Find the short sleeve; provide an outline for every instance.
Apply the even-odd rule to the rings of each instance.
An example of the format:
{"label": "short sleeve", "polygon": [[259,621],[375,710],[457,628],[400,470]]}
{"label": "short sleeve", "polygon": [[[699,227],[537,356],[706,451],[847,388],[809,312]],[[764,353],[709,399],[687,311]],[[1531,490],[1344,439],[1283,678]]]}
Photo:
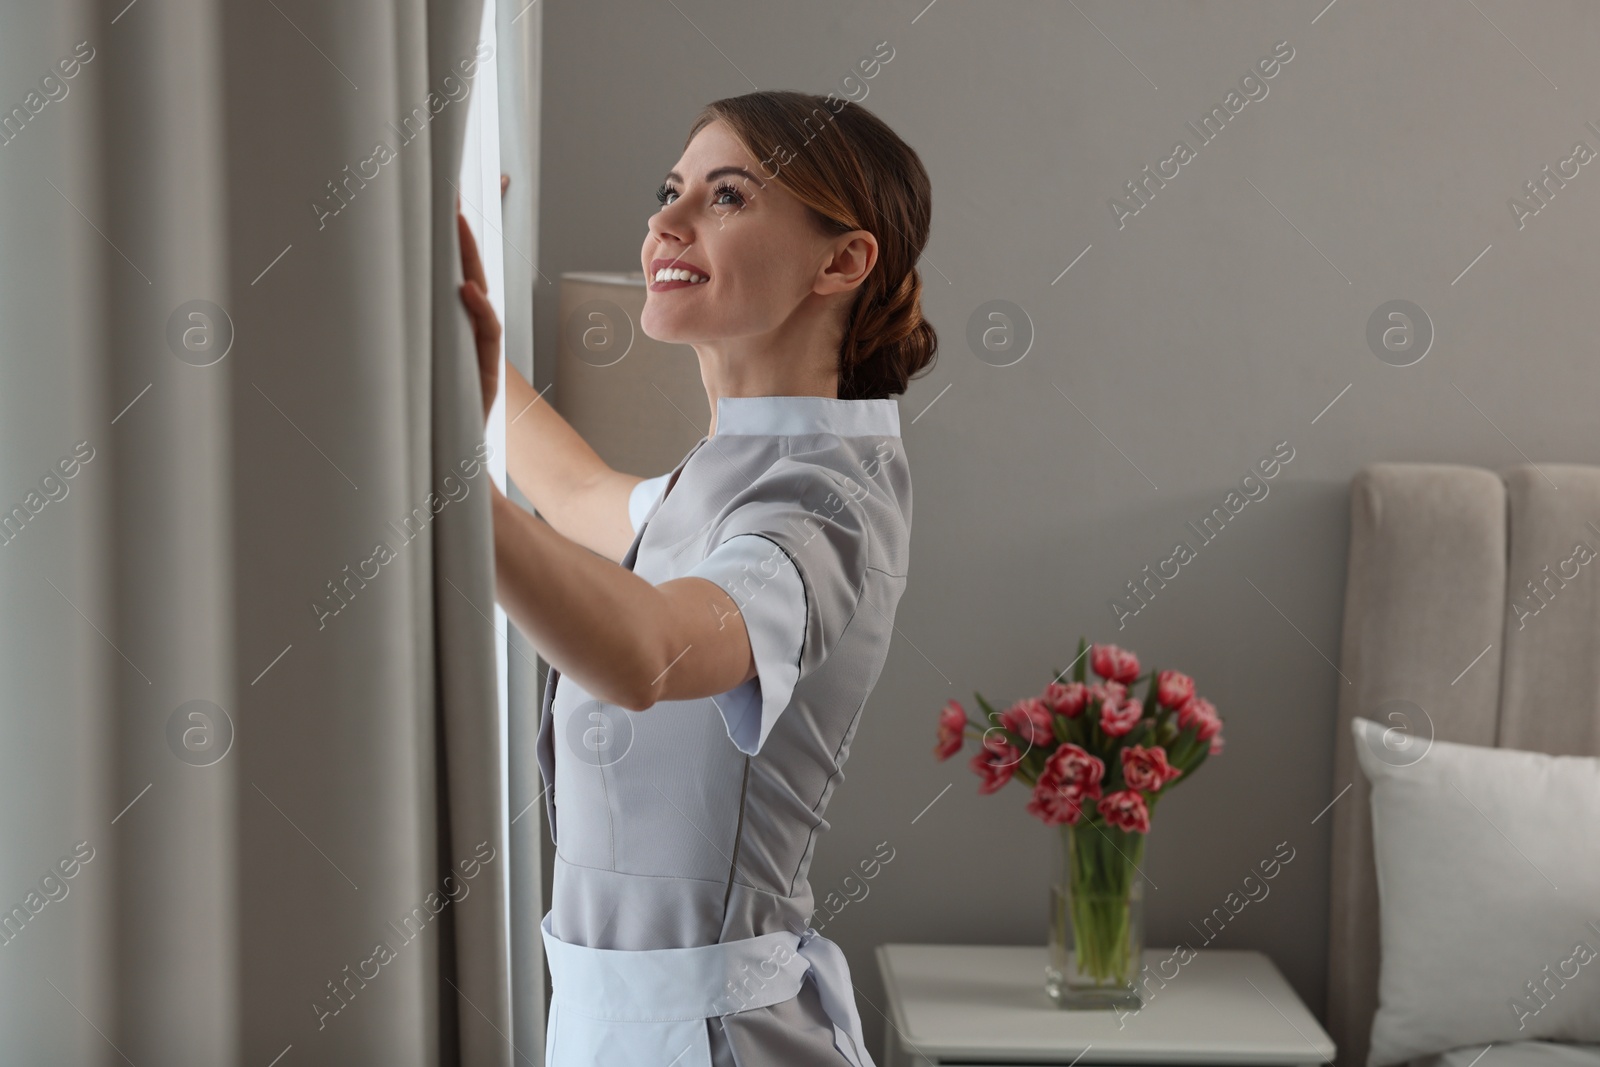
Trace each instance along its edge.
{"label": "short sleeve", "polygon": [[[785,456],[774,463],[753,482],[733,494],[713,519],[708,544],[719,547],[743,535],[754,534],[768,541],[792,564],[800,579],[805,623],[798,664],[797,686],[825,663],[849,626],[860,603],[876,532],[898,520],[889,514],[894,505],[888,499],[871,493],[856,481],[803,458]],[[741,577],[739,591],[731,594],[742,607],[751,602],[759,613],[760,578],[757,573]],[[770,562],[765,573],[774,574]]]}
{"label": "short sleeve", "polygon": [[642,480],[635,485],[630,493],[628,509],[633,531],[637,534],[651,508],[660,497],[671,476],[671,472],[659,476]]}
{"label": "short sleeve", "polygon": [[803,584],[794,564],[775,542],[758,535],[738,535],[726,541],[683,575],[705,578],[724,588],[740,607],[757,670],[756,678],[716,698],[731,740],[742,753],[757,755],[789,701],[798,678],[806,623],[806,599]]}

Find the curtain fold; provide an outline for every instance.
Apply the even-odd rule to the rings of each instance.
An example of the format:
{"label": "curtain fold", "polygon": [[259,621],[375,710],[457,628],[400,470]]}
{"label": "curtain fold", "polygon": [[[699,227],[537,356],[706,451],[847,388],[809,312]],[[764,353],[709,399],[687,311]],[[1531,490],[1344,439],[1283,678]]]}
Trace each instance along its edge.
{"label": "curtain fold", "polygon": [[459,303],[454,191],[470,94],[494,89],[475,81],[481,3],[168,0],[77,1],[0,7],[0,542],[0,667],[6,740],[0,747],[0,1064],[509,1064],[511,1059],[491,536],[481,410],[469,329]]}
{"label": "curtain fold", "polygon": [[[538,768],[536,749],[545,674],[535,648],[518,628],[506,627],[507,640],[510,849],[512,853],[509,924],[513,997],[513,1034],[522,1064],[542,1061],[546,1016],[544,945],[538,925],[544,913],[544,869],[548,835],[543,821],[545,784]],[[500,146],[502,170],[511,177],[501,219],[506,302],[504,331],[505,359],[530,381],[534,380],[534,289],[545,280],[537,269],[541,42],[544,5],[525,0],[510,0],[496,5],[500,99]],[[508,495],[527,503],[513,484],[507,486]],[[507,421],[520,413],[508,410]]]}

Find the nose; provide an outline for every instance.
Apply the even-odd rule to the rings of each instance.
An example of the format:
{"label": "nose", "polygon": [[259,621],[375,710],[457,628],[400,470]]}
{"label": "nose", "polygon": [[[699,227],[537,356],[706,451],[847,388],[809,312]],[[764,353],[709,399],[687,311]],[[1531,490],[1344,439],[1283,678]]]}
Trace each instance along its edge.
{"label": "nose", "polygon": [[647,229],[659,242],[671,238],[685,246],[692,243],[692,236],[688,212],[680,208],[684,201],[684,197],[680,196],[671,203],[662,206],[650,216]]}

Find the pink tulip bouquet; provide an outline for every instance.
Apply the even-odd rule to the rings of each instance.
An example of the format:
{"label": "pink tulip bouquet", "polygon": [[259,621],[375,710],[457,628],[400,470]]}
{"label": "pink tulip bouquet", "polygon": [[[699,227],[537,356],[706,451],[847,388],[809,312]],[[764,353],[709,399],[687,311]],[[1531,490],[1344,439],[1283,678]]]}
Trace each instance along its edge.
{"label": "pink tulip bouquet", "polygon": [[[1193,678],[1171,669],[1141,673],[1137,655],[1110,643],[1090,646],[1081,638],[1071,680],[1063,683],[1060,671],[1038,696],[1023,698],[999,712],[975,692],[984,720],[975,723],[960,702],[951,699],[940,712],[935,757],[946,761],[960,751],[969,735],[980,743],[969,765],[980,778],[979,794],[993,794],[1015,777],[1031,789],[1025,809],[1048,826],[1061,828],[1064,901],[1052,918],[1052,949],[1060,948],[1060,984],[1100,992],[1128,987],[1139,964],[1141,890],[1134,878],[1157,801],[1223,748],[1222,721],[1212,703],[1196,694]],[[1071,999],[1071,990],[1054,988],[1047,969],[1047,986],[1059,1004]],[[1063,957],[1076,941],[1076,974],[1070,973]],[[1146,683],[1142,700],[1132,693],[1141,682]],[[1086,679],[1085,660],[1099,680]],[[1064,929],[1069,911],[1073,927]]]}

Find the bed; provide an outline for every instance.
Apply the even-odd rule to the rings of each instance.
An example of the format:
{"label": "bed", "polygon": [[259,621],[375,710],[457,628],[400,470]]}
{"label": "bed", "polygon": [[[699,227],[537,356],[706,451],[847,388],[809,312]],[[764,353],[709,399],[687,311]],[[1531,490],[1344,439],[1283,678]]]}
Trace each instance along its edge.
{"label": "bed", "polygon": [[[1515,1042],[1494,1048],[1471,1046],[1412,1060],[1413,1067],[1471,1067],[1475,1063],[1483,1067],[1549,1067],[1591,1067],[1600,1062],[1600,1044],[1588,1044],[1542,1041]],[[1492,1061],[1487,1052],[1493,1052]]]}
{"label": "bed", "polygon": [[[1371,1067],[1375,1018],[1380,1008],[1380,967],[1400,968],[1412,959],[1391,946],[1392,959],[1384,961],[1379,886],[1373,818],[1374,787],[1365,771],[1374,757],[1358,758],[1364,726],[1401,701],[1425,714],[1412,716],[1414,729],[1429,732],[1438,752],[1462,752],[1455,745],[1568,757],[1600,758],[1600,561],[1574,562],[1579,546],[1600,547],[1600,467],[1526,464],[1501,472],[1455,465],[1380,462],[1364,468],[1353,479],[1348,573],[1342,630],[1333,794],[1350,787],[1333,805],[1327,1023],[1338,1047],[1337,1067]],[[1431,1043],[1448,1046],[1404,1061],[1413,1067],[1600,1067],[1600,1035],[1583,1040],[1474,1039],[1464,1025],[1459,1033],[1435,1031]],[[1568,887],[1537,899],[1564,901],[1597,869],[1590,850],[1600,849],[1600,826],[1584,819],[1553,819],[1570,850],[1556,860],[1502,831],[1506,843],[1534,857],[1526,868],[1512,855],[1495,869],[1511,892],[1544,892],[1529,867]],[[1588,1035],[1600,1024],[1600,962],[1589,964],[1559,988],[1564,1032]],[[1498,966],[1494,943],[1543,911],[1496,907],[1472,936],[1484,939],[1481,969]],[[1562,759],[1559,765],[1576,776],[1593,772],[1592,759]],[[1485,825],[1503,831],[1501,808],[1478,804]],[[1444,987],[1416,991],[1448,1005],[1449,975]],[[1600,936],[1579,932],[1573,937],[1600,946]],[[1587,910],[1600,919],[1600,897]]]}

